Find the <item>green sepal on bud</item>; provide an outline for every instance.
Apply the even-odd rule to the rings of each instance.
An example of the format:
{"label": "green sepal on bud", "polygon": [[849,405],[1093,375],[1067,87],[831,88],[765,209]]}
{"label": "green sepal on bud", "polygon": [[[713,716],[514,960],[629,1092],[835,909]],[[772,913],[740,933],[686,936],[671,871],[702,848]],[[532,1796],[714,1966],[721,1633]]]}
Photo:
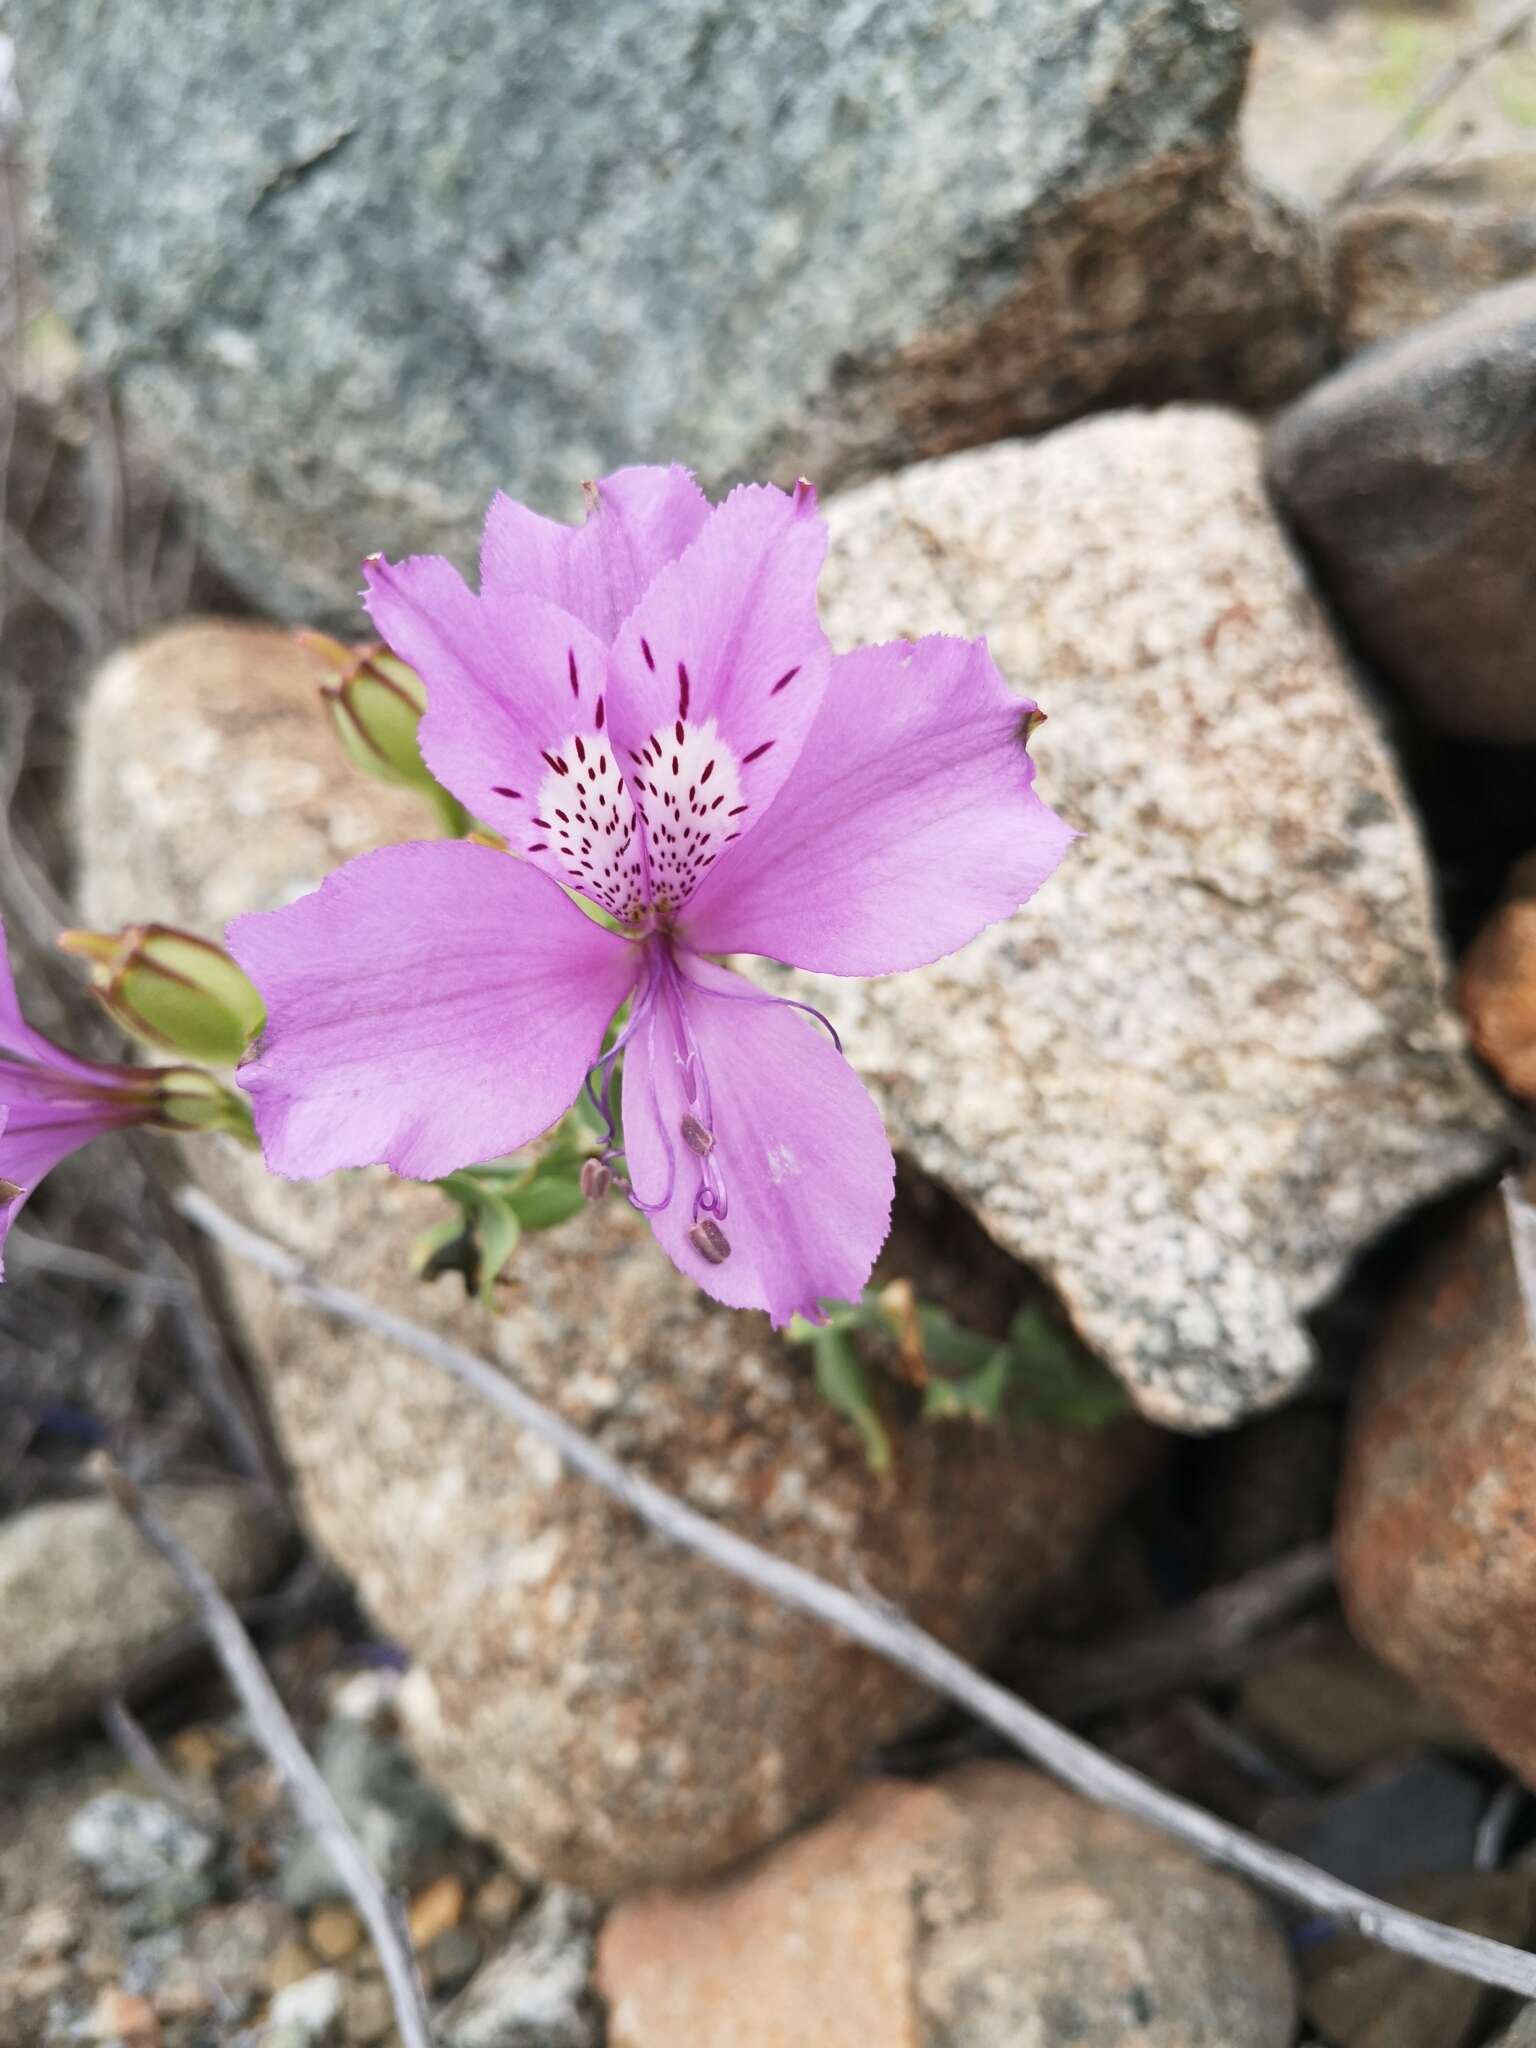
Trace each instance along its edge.
{"label": "green sepal on bud", "polygon": [[161,1129],[182,1133],[225,1133],[254,1148],[257,1142],[248,1104],[243,1096],[213,1075],[193,1066],[146,1070],[145,1081],[151,1085],[155,1112],[153,1122]]}
{"label": "green sepal on bud", "polygon": [[418,729],[428,701],[419,675],[378,641],[350,647],[322,633],[305,630],[296,635],[301,645],[321,658],[333,673],[320,689],[342,744],[353,764],[372,779],[417,792],[433,805],[447,833],[463,836],[472,822],[457,801],[434,779],[421,754]]}
{"label": "green sepal on bud", "polygon": [[240,1060],[266,1020],[261,994],[230,956],[214,943],[172,927],[139,923],[114,934],[78,930],[61,933],[58,944],[65,951],[90,963],[92,989],[118,1024],[133,1037],[152,1048],[230,1068]]}

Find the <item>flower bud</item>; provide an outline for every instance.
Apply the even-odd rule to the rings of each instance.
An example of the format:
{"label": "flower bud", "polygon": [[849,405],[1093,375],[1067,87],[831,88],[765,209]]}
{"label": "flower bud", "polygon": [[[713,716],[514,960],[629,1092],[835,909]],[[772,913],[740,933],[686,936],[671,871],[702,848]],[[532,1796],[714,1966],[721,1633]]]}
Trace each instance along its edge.
{"label": "flower bud", "polygon": [[306,631],[297,635],[302,645],[323,658],[335,674],[320,686],[342,744],[357,767],[374,778],[399,786],[422,789],[433,781],[421,757],[417,735],[427,696],[418,675],[377,642],[350,648],[324,634]]}
{"label": "flower bud", "polygon": [[471,822],[454,798],[435,780],[421,756],[418,731],[427,703],[425,688],[416,672],[377,641],[349,647],[321,633],[305,630],[296,635],[301,645],[324,660],[334,675],[320,687],[343,745],[354,765],[374,779],[415,791],[432,802],[449,834],[463,835]]}
{"label": "flower bud", "polygon": [[74,930],[60,935],[60,948],[90,962],[93,990],[123,1029],[149,1046],[220,1066],[234,1066],[265,1021],[263,998],[236,963],[216,944],[165,925],[131,925],[116,935]]}
{"label": "flower bud", "polygon": [[243,1097],[215,1076],[193,1066],[147,1070],[145,1079],[153,1085],[154,1121],[161,1129],[183,1132],[227,1132],[252,1145],[256,1142],[248,1105]]}

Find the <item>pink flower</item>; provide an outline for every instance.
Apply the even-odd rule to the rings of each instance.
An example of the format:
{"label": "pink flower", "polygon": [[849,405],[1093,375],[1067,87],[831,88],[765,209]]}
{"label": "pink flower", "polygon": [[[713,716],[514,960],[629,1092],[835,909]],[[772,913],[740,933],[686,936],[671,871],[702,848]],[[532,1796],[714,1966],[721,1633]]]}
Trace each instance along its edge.
{"label": "pink flower", "polygon": [[[367,564],[367,603],[378,632],[427,685],[421,747],[436,777],[521,858],[459,841],[391,847],[353,861],[292,907],[235,921],[227,942],[268,1003],[267,1032],[242,1072],[269,1165],[300,1179],[377,1161],[422,1179],[515,1150],[559,1119],[587,1078],[606,1101],[618,1047],[599,1060],[605,1029],[623,1002],[623,1157],[631,1194],[670,1257],[716,1299],[785,1321],[861,1291],[888,1228],[894,1164],[875,1105],[828,1036],[712,959],[738,950],[837,975],[885,974],[930,962],[1017,909],[1051,873],[1073,835],[1034,793],[1025,743],[1034,707],[1009,692],[981,643],[939,637],[832,656],[817,619],[816,585],[827,542],[812,490],[741,487],[714,509],[680,468],[621,470],[592,490],[586,524],[570,529],[498,496],[487,518],[478,597],[441,558]],[[617,933],[586,917],[565,892],[574,890],[618,921]]]}
{"label": "pink flower", "polygon": [[166,1084],[182,1070],[105,1066],[75,1057],[30,1027],[22,1016],[6,953],[4,929],[0,922],[0,1250],[17,1215],[35,1188],[58,1162],[103,1133],[132,1125],[166,1121]]}

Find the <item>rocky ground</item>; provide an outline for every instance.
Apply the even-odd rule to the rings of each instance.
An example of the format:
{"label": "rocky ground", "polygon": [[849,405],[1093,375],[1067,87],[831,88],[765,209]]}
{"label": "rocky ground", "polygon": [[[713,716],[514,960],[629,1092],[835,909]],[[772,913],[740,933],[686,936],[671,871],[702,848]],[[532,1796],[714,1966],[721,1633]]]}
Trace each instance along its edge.
{"label": "rocky ground", "polygon": [[[617,1205],[523,1242],[492,1312],[406,1264],[440,1197],[368,1174],[301,1190],[222,1143],[100,1146],[53,1177],[12,1239],[0,1302],[0,2048],[379,2048],[397,2039],[379,1963],[319,1844],[304,1835],[175,1590],[90,1482],[89,1453],[109,1445],[237,1603],[333,1793],[406,1910],[444,2048],[1529,2048],[1536,2011],[1278,1907],[1133,1823],[1059,1791],[885,1667],[664,1544],[417,1361],[315,1318],[195,1242],[166,1199],[181,1174],[367,1295],[474,1346],[632,1465],[759,1543],[891,1602],[1118,1759],[1324,1870],[1462,1927],[1536,1949],[1535,1220],[1523,1286],[1501,1174],[1531,1159],[1536,1103],[1536,626],[1527,597],[1536,476],[1536,36],[1477,0],[1080,0],[956,7],[946,40],[920,10],[620,6],[582,46],[466,0],[474,68],[424,4],[413,61],[379,67],[377,13],[345,2],[318,27],[219,10],[144,70],[152,8],[28,0],[17,23],[30,136],[10,134],[0,900],[31,1015],[78,1045],[111,1046],[50,944],[60,923],[155,917],[215,936],[230,913],[285,901],[357,851],[427,829],[412,796],[361,780],[335,750],[291,616],[344,619],[365,546],[468,553],[492,482],[530,493],[663,445],[706,472],[806,466],[834,485],[825,616],[840,645],[928,630],[987,635],[1004,673],[1045,700],[1040,787],[1085,835],[1029,915],[899,982],[812,985],[879,1101],[902,1162],[896,1225],[880,1273],[997,1341],[1023,1312],[1118,1395],[1114,1414],[932,1419],[893,1346],[866,1354],[891,1467],[817,1388],[807,1353],[697,1297]],[[504,72],[531,108],[569,107],[547,163],[496,96]],[[768,122],[802,183],[774,184],[732,138]],[[622,177],[610,132],[657,138]]]}

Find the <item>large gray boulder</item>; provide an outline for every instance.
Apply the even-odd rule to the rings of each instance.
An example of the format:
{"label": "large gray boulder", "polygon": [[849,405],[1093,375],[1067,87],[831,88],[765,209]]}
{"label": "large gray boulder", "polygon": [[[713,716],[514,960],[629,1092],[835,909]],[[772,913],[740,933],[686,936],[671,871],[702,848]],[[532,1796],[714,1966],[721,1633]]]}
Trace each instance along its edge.
{"label": "large gray boulder", "polygon": [[685,459],[713,484],[740,473],[813,474],[823,484],[1063,419],[1109,397],[1219,392],[1264,405],[1304,385],[1323,347],[1319,285],[1306,231],[1240,180],[1231,137],[1249,49],[1241,0],[954,0],[938,14],[922,0],[433,0],[383,7],[366,0],[20,0],[21,66],[64,309],[118,380],[133,425],[204,515],[211,544],[244,587],[277,610],[351,616],[360,557],[369,550],[471,553],[493,488],[570,513],[579,479],[630,459]]}

